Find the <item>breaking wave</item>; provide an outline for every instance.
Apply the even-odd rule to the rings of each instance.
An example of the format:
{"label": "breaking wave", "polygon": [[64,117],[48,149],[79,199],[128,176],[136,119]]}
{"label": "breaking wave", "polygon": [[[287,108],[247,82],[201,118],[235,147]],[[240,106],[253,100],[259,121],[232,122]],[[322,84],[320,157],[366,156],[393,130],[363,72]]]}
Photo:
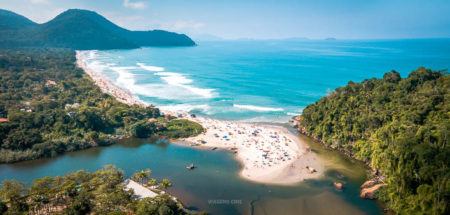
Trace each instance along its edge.
{"label": "breaking wave", "polygon": [[152,66],[148,66],[142,63],[136,63],[136,65],[137,65],[143,69],[154,72],[161,72],[165,70],[163,67]]}
{"label": "breaking wave", "polygon": [[284,111],[284,109],[282,108],[263,107],[259,106],[249,105],[243,105],[233,104],[233,107],[237,108],[242,109],[250,110],[258,112],[275,112]]}

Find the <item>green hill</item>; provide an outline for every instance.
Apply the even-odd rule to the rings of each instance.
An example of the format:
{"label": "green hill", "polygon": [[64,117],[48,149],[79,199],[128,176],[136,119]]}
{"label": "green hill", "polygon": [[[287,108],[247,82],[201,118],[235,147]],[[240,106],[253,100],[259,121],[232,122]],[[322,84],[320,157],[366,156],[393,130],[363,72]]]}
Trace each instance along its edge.
{"label": "green hill", "polygon": [[6,30],[17,29],[26,28],[38,25],[27,18],[9,11],[0,9],[0,29],[2,30]]}
{"label": "green hill", "polygon": [[14,48],[19,47],[47,47],[70,48],[81,50],[86,49],[113,49],[136,48],[143,46],[192,46],[196,43],[185,35],[160,30],[148,31],[130,31],[116,25],[95,12],[91,11],[75,9],[71,9],[62,13],[49,22],[42,24],[36,24],[22,16],[9,11],[3,10],[0,11],[0,25],[5,27],[0,29],[0,47]]}
{"label": "green hill", "polygon": [[336,89],[326,97],[306,107],[302,114],[299,125],[299,130],[303,133],[316,138],[326,145],[344,152],[368,163],[379,172],[378,177],[383,179],[388,186],[383,187],[377,195],[382,200],[386,201],[389,207],[400,214],[448,214],[449,210],[448,206],[450,195],[450,147],[447,143],[450,133],[450,77],[443,72],[433,71],[423,68],[411,72],[407,78],[403,78],[395,71],[385,74],[382,79],[371,78],[359,83],[349,82],[347,86]]}

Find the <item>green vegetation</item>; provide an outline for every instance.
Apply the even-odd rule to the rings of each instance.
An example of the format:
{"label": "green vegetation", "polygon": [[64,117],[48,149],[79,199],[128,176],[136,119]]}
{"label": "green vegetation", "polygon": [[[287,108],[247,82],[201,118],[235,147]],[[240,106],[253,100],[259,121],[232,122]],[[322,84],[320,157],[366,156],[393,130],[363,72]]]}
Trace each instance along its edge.
{"label": "green vegetation", "polygon": [[113,49],[136,48],[143,46],[192,46],[196,43],[185,35],[160,30],[146,31],[130,31],[116,25],[95,12],[91,11],[75,9],[68,10],[62,13],[49,22],[42,24],[37,24],[22,16],[9,11],[0,9],[0,47],[16,48],[19,47],[40,47],[71,48],[79,50],[86,49]]}
{"label": "green vegetation", "polygon": [[203,132],[203,128],[201,125],[185,119],[181,119],[179,120],[172,120],[167,123],[166,126],[167,129],[163,131],[163,134],[169,137],[176,138],[186,138],[193,135],[194,134],[199,134]]}
{"label": "green vegetation", "polygon": [[133,190],[126,191],[124,185],[124,172],[109,164],[102,169],[92,173],[86,172],[82,170],[62,176],[38,178],[29,186],[25,187],[23,183],[12,180],[4,180],[0,192],[0,214],[54,214],[54,213],[71,215],[76,214],[149,214],[161,215],[190,214],[193,213],[185,210],[167,194],[161,194],[153,198],[145,198],[141,200],[133,198]]}
{"label": "green vegetation", "polygon": [[102,93],[100,90],[84,72],[75,65],[75,54],[74,50],[48,49],[36,49],[34,50],[0,50],[0,118],[7,118],[9,122],[0,122],[0,163],[17,161],[54,156],[63,152],[84,149],[95,146],[103,146],[113,144],[115,139],[123,136],[131,136],[142,138],[153,136],[166,136],[170,138],[186,137],[198,134],[204,130],[199,124],[185,120],[171,120],[160,117],[160,113],[157,108],[151,107],[128,106],[115,100],[112,96]]}
{"label": "green vegetation", "polygon": [[416,71],[411,72],[407,78],[401,78],[398,72],[393,71],[384,75],[382,79],[368,79],[360,83],[349,82],[347,86],[336,89],[326,97],[306,107],[300,119],[300,130],[304,133],[320,140],[325,144],[331,147],[345,152],[368,163],[386,177],[383,181],[389,184],[377,194],[383,200],[387,202],[389,207],[400,214],[449,214],[450,180],[450,147],[447,143],[450,129],[450,77],[442,72],[432,71],[424,68],[420,68]]}
{"label": "green vegetation", "polygon": [[163,181],[158,185],[163,189],[167,189],[167,188],[172,186],[171,182],[167,179],[163,179]]}
{"label": "green vegetation", "polygon": [[150,169],[146,169],[145,171],[143,170],[139,172],[134,173],[131,177],[131,180],[133,180],[139,183],[143,184],[147,183],[150,178],[151,171]]}

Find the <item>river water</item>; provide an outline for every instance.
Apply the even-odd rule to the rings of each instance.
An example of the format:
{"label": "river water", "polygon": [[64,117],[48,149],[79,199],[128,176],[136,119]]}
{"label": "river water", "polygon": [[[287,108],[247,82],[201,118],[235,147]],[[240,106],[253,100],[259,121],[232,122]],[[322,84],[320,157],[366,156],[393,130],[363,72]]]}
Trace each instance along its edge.
{"label": "river water", "polygon": [[[397,70],[404,77],[421,65],[436,70],[450,68],[450,40],[432,40],[322,41],[235,41],[201,42],[195,47],[171,48],[146,48],[131,50],[83,51],[89,67],[109,77],[114,83],[127,89],[144,101],[169,110],[187,111],[212,118],[253,122],[277,123],[285,126],[288,119],[335,88],[344,85],[349,81],[361,81],[366,78],[379,77],[393,69]],[[379,214],[383,211],[376,201],[370,201],[359,198],[359,186],[365,181],[368,170],[360,163],[347,158],[339,153],[328,150],[306,137],[301,136],[326,164],[326,171],[323,178],[303,182],[290,186],[278,186],[253,183],[239,178],[240,165],[230,152],[221,150],[212,151],[187,147],[149,139],[126,139],[113,146],[96,148],[64,154],[55,158],[0,165],[0,180],[13,179],[28,182],[40,177],[61,175],[81,169],[93,171],[111,163],[124,170],[128,176],[139,170],[151,168],[153,177],[158,179],[169,178],[174,186],[167,191],[176,196],[189,208],[207,211],[214,214]],[[340,192],[332,186],[335,181],[343,182],[345,188]],[[199,167],[190,172],[184,167],[193,162]]]}

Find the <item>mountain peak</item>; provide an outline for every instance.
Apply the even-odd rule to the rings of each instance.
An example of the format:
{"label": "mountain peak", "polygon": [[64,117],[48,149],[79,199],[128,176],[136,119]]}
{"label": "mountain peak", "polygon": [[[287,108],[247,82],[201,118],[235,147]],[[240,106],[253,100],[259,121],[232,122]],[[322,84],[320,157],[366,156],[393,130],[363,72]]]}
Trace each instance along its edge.
{"label": "mountain peak", "polygon": [[[79,9],[69,9],[60,14],[48,22],[40,25],[32,22],[24,17],[9,11],[0,11],[0,27],[3,21],[6,27],[0,29],[0,45],[17,47],[28,46],[60,47],[64,48],[83,49],[109,49],[132,48],[137,48],[141,46],[192,46],[196,43],[185,35],[160,30],[146,31],[130,31],[118,26],[94,11]],[[15,32],[9,32],[2,34],[2,30],[15,29]],[[34,28],[28,28],[32,25],[38,26]],[[19,25],[15,23],[23,23]],[[14,17],[12,19],[7,17]]]}
{"label": "mountain peak", "polygon": [[21,15],[20,15],[8,10],[0,9],[0,29],[5,30],[19,29],[22,28],[36,25],[38,24],[34,22]]}
{"label": "mountain peak", "polygon": [[83,9],[69,9],[61,13],[57,16],[54,18],[69,16],[95,16],[102,17],[101,15],[94,11],[87,10]]}

